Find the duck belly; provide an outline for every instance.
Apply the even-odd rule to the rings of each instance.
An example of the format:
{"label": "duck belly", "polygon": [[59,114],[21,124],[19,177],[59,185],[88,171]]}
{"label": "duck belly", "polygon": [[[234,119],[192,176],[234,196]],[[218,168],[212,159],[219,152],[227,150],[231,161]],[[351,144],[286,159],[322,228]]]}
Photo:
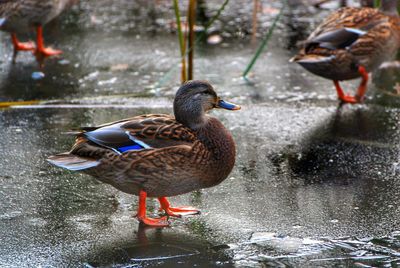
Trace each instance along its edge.
{"label": "duck belly", "polygon": [[56,1],[52,0],[34,1],[24,0],[15,10],[11,10],[8,14],[1,14],[0,18],[3,17],[4,21],[0,28],[3,31],[17,33],[26,33],[32,30],[35,26],[44,25],[59,15],[68,5],[71,0],[60,0]]}
{"label": "duck belly", "polygon": [[100,166],[84,170],[83,172],[92,176],[104,183],[110,184],[117,189],[123,192],[134,195],[138,195],[141,190],[145,191],[149,197],[165,197],[174,196],[187,193],[196,190],[207,187],[202,182],[203,179],[200,172],[191,172],[191,170],[181,170],[181,172],[164,170],[159,169],[159,172],[152,171],[152,175],[137,171],[125,172],[121,169],[115,166],[104,166]]}
{"label": "duck belly", "polygon": [[13,17],[6,19],[0,28],[3,31],[13,33],[26,33],[30,31],[32,27],[30,26],[30,22],[29,18],[25,17]]}
{"label": "duck belly", "polygon": [[[343,58],[341,59],[336,56],[322,57],[306,57],[295,61],[308,71],[316,75],[332,80],[347,80],[354,79],[360,77],[358,70],[356,61]],[[368,71],[368,65],[367,68]]]}

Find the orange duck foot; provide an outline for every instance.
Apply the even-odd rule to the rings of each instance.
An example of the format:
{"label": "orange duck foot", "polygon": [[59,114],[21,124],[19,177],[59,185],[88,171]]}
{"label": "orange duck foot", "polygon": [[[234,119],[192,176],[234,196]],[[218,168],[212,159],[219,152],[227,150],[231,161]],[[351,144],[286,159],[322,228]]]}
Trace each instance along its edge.
{"label": "orange duck foot", "polygon": [[35,44],[33,42],[29,41],[30,42],[23,42],[13,43],[14,47],[14,51],[34,51],[35,49]]}
{"label": "orange duck foot", "polygon": [[339,96],[340,101],[344,103],[348,103],[355,104],[360,102],[361,101],[357,100],[357,97],[356,96],[344,95],[343,96]]}
{"label": "orange duck foot", "polygon": [[155,227],[168,227],[169,225],[169,223],[166,216],[159,218],[151,218],[144,216],[146,217],[137,216],[138,220],[144,224],[148,226]]}
{"label": "orange duck foot", "polygon": [[160,197],[158,199],[160,203],[161,207],[160,209],[165,211],[165,212],[168,216],[175,217],[179,217],[190,215],[200,214],[200,210],[198,210],[195,208],[189,206],[175,207],[171,207],[169,202],[166,197]]}
{"label": "orange duck foot", "polygon": [[146,202],[147,194],[145,191],[141,190],[139,193],[139,204],[138,211],[136,216],[139,221],[148,226],[155,227],[165,227],[169,226],[168,217],[166,216],[159,218],[150,218],[146,216]]}
{"label": "orange duck foot", "polygon": [[30,41],[28,42],[19,42],[19,41],[16,36],[16,34],[12,33],[14,34],[11,34],[12,41],[14,48],[14,52],[21,51],[32,51],[36,48],[34,43]]}
{"label": "orange duck foot", "polygon": [[168,209],[164,209],[165,213],[169,216],[173,217],[177,217],[179,218],[183,216],[193,215],[200,214],[200,210],[198,210],[192,207],[188,206],[185,206],[181,207],[169,207]]}
{"label": "orange duck foot", "polygon": [[38,63],[41,68],[43,68],[45,59],[48,57],[58,55],[62,53],[62,51],[61,50],[57,50],[50,48],[37,48],[34,52],[34,54]]}
{"label": "orange duck foot", "polygon": [[[345,94],[338,81],[334,81],[334,82],[339,100],[344,103],[349,103],[354,104],[363,102],[364,98],[365,91],[365,86],[360,85],[356,95],[355,96],[347,95]],[[362,84],[364,83],[363,81]],[[361,91],[360,89],[361,87]]]}
{"label": "orange duck foot", "polygon": [[64,53],[60,50],[58,50],[48,47],[46,48],[44,44],[43,35],[43,31],[42,26],[38,26],[37,29],[37,46],[34,52],[34,54],[39,62],[41,62],[47,57],[58,55]]}
{"label": "orange duck foot", "polygon": [[356,103],[360,103],[364,101],[364,96],[366,92],[367,88],[367,85],[369,77],[368,73],[366,70],[363,66],[359,66],[358,68],[358,72],[360,73],[362,79],[358,88],[355,96],[345,95],[345,94],[339,83],[339,81],[335,80],[334,83],[337,93],[338,97],[342,102],[347,103],[355,104]]}
{"label": "orange duck foot", "polygon": [[48,57],[62,54],[63,52],[61,50],[57,50],[49,47],[47,48],[43,47],[35,50],[34,54],[38,57]]}

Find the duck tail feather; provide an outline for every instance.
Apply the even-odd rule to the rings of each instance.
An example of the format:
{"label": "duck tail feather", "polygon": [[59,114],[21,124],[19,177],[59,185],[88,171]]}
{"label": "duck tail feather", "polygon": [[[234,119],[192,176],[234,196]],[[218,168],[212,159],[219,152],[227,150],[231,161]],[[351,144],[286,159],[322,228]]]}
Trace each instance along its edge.
{"label": "duck tail feather", "polygon": [[47,161],[56,166],[67,169],[73,171],[78,171],[88,169],[94,167],[95,167],[100,164],[100,162],[96,160],[92,159],[69,154],[70,153],[62,153],[64,154],[53,155],[55,156],[50,156],[47,160]]}

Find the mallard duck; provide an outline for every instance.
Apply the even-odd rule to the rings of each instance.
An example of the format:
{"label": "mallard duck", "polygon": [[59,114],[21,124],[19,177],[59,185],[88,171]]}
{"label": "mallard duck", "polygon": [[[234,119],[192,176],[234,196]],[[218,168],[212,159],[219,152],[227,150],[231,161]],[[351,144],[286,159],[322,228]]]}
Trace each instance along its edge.
{"label": "mallard duck", "polygon": [[[11,38],[14,48],[14,52],[13,61],[15,61],[18,51],[33,51],[37,58],[41,60],[49,56],[58,55],[63,52],[60,50],[56,50],[51,48],[45,47],[43,37],[43,25],[44,25],[59,15],[64,10],[74,4],[78,0],[0,0],[0,30],[6,31],[11,33]],[[32,28],[36,28],[36,33],[37,37],[36,41],[36,45],[32,42],[20,42],[17,37],[17,33],[26,32],[30,31]]]}
{"label": "mallard duck", "polygon": [[183,215],[198,214],[198,210],[191,207],[171,207],[166,197],[183,194],[198,189],[215,186],[223,181],[229,174],[234,166],[235,158],[235,144],[231,135],[219,120],[205,114],[215,108],[221,108],[229,110],[239,110],[240,106],[221,100],[208,82],[202,81],[191,81],[182,85],[176,93],[173,106],[175,116],[160,114],[151,114],[138,116],[94,127],[82,128],[77,134],[76,141],[71,151],[49,157],[48,161],[57,166],[70,170],[83,172],[91,175],[101,181],[109,184],[126,193],[140,196],[137,217],[139,221],[151,226],[168,226],[167,217],[155,218],[146,217],[146,197],[157,197],[162,208],[168,216],[179,217]]}
{"label": "mallard duck", "polygon": [[[368,73],[374,70],[383,62],[389,59],[395,55],[400,45],[400,19],[396,11],[397,0],[382,0],[382,5],[381,10],[370,8],[356,8],[348,7],[342,8],[327,17],[316,29],[305,42],[299,54],[290,60],[298,63],[310,72],[328,79],[333,80],[339,99],[344,102],[349,103],[357,103],[362,101],[367,87],[368,77]],[[346,95],[340,86],[339,81],[352,79],[362,77],[362,79],[355,96]]]}

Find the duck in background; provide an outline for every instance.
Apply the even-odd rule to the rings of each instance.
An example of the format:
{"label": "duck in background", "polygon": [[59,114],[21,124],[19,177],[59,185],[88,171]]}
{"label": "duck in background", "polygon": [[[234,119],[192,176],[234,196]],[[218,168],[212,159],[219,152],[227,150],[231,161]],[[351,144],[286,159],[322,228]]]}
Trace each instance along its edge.
{"label": "duck in background", "polygon": [[197,209],[190,207],[171,207],[166,197],[187,193],[191,191],[214,186],[222,182],[229,174],[234,166],[235,158],[235,144],[231,135],[219,120],[205,114],[215,108],[221,108],[229,110],[239,110],[240,106],[223,101],[219,98],[211,85],[204,81],[190,81],[181,86],[177,92],[174,101],[174,116],[159,114],[153,114],[138,116],[106,124],[96,127],[83,128],[77,135],[76,141],[71,151],[50,157],[48,161],[57,166],[70,170],[83,172],[91,175],[103,182],[107,183],[126,193],[140,196],[137,216],[138,220],[147,225],[159,227],[168,226],[167,217],[155,218],[146,217],[146,197],[156,197],[167,216],[179,217],[199,213]]}
{"label": "duck in background", "polygon": [[[62,54],[62,51],[47,47],[45,47],[43,37],[43,26],[56,17],[61,14],[61,12],[75,4],[79,0],[0,0],[0,30],[8,32],[11,34],[11,39],[14,47],[13,62],[14,62],[19,51],[32,51],[41,65],[43,61],[46,57]],[[17,33],[27,32],[34,28],[36,29],[36,45],[32,42],[20,42],[17,37]]]}
{"label": "duck in background", "polygon": [[[400,46],[400,18],[397,12],[397,0],[382,0],[380,10],[366,7],[360,8],[345,7],[338,10],[326,18],[309,37],[304,43],[303,47],[298,54],[290,60],[296,62],[309,71],[317,75],[328,79],[333,80],[337,93],[338,97],[342,102],[349,103],[358,103],[363,101],[367,87],[369,73],[379,67],[384,61],[389,60],[394,57]],[[356,92],[355,96],[346,95],[340,85],[338,81],[354,79],[359,77],[363,78]]]}

